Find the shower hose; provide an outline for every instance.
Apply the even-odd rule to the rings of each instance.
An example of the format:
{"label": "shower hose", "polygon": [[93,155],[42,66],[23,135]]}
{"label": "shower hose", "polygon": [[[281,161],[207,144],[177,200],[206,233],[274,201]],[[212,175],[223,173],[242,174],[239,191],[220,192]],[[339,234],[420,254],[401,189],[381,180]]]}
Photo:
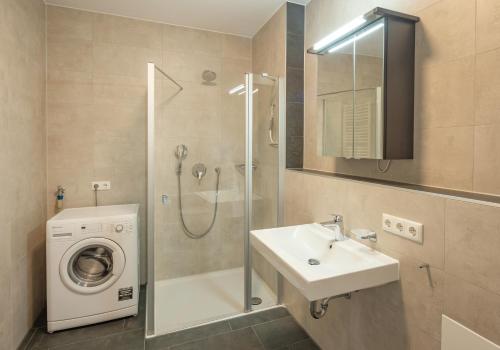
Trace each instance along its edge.
{"label": "shower hose", "polygon": [[203,237],[210,232],[214,225],[216,219],[218,207],[219,182],[221,169],[217,167],[215,171],[217,175],[216,184],[215,201],[215,205],[211,222],[208,228],[204,231],[200,233],[195,233],[190,230],[187,226],[184,219],[183,213],[182,200],[181,177],[181,171],[177,171],[178,185],[178,201],[181,221],[183,228],[184,233],[191,239],[199,239]]}

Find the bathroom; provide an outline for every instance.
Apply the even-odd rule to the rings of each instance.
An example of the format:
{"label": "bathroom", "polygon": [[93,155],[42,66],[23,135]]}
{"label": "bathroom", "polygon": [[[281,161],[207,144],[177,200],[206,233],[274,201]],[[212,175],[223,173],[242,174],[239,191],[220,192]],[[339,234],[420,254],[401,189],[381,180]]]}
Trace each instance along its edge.
{"label": "bathroom", "polygon": [[[500,349],[500,182],[497,177],[500,167],[500,3],[496,0],[227,0],[158,2],[151,0],[0,0],[0,178],[5,187],[0,200],[0,237],[3,241],[0,270],[0,349],[225,349],[428,350]],[[78,222],[75,242],[58,225],[76,212],[94,215]],[[107,274],[100,286],[89,275],[96,266]],[[102,212],[115,218],[94,226]],[[116,312],[114,305],[132,305],[126,313]],[[125,277],[132,280],[130,290],[119,285]],[[127,218],[115,216],[117,208],[127,209]],[[113,241],[102,249],[98,240]],[[90,251],[80,247],[89,239]],[[64,251],[81,254],[74,258]]]}

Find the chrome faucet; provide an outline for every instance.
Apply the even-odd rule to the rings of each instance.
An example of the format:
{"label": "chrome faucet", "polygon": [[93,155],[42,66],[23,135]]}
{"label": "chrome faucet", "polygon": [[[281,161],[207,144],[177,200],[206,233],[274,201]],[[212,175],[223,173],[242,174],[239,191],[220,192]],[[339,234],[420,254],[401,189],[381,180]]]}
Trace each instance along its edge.
{"label": "chrome faucet", "polygon": [[319,223],[323,226],[339,234],[334,238],[334,241],[342,241],[346,239],[346,237],[344,233],[344,225],[343,216],[341,215],[335,214],[331,214],[332,218],[332,220]]}

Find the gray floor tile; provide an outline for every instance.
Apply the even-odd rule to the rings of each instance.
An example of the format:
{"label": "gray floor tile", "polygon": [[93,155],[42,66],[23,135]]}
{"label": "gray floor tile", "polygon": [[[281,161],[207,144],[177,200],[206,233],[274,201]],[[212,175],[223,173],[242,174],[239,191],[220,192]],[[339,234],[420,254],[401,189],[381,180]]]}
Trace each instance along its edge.
{"label": "gray floor tile", "polygon": [[98,338],[91,339],[86,341],[78,342],[66,345],[51,347],[50,350],[81,350],[85,349],[94,350],[144,350],[144,329],[139,329]]}
{"label": "gray floor tile", "polygon": [[51,334],[47,333],[42,329],[40,335],[31,345],[32,348],[42,349],[46,349],[50,347],[63,345],[77,342],[118,333],[124,331],[124,319],[112,321],[99,324],[55,332]]}
{"label": "gray floor tile", "polygon": [[280,308],[276,308],[259,312],[253,313],[236,318],[232,319],[228,321],[232,329],[235,330],[251,326],[270,321],[284,317],[289,316],[287,309],[283,307],[278,307]]}
{"label": "gray floor tile", "polygon": [[246,328],[218,335],[197,341],[171,347],[169,350],[263,350],[264,348],[251,328]]}
{"label": "gray floor tile", "polygon": [[181,344],[198,340],[211,336],[231,331],[228,321],[223,321],[181,331],[157,337],[147,341],[146,346],[147,350],[154,350],[165,349],[170,346]]}
{"label": "gray floor tile", "polygon": [[312,339],[309,338],[291,345],[289,346],[290,350],[321,350],[315,343]]}
{"label": "gray floor tile", "polygon": [[282,347],[288,346],[297,342],[308,338],[307,334],[296,322],[291,316],[264,323],[252,327],[265,347],[265,349],[278,349]]}

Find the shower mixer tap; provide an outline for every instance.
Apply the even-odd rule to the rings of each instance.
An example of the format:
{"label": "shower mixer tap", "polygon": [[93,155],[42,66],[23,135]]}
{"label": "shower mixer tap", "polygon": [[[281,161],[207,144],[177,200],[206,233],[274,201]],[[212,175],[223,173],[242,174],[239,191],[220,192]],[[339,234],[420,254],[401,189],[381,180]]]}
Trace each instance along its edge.
{"label": "shower mixer tap", "polygon": [[202,178],[206,175],[207,170],[206,166],[202,163],[198,163],[193,166],[192,171],[193,176],[198,179],[199,186],[201,183]]}

